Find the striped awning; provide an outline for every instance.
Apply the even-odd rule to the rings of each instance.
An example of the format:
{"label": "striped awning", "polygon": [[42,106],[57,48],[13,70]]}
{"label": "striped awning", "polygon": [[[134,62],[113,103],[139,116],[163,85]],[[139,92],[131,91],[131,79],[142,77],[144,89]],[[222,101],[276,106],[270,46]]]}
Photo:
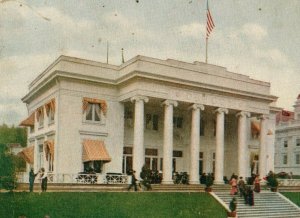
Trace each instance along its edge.
{"label": "striped awning", "polygon": [[260,132],[260,122],[254,121],[252,121],[251,124],[251,130],[252,134],[259,134]]}
{"label": "striped awning", "polygon": [[34,126],[35,120],[35,114],[34,111],[31,115],[20,123],[19,126]]}
{"label": "striped awning", "polygon": [[97,140],[93,140],[87,139],[83,141],[83,147],[82,158],[83,162],[99,160],[102,161],[111,161],[111,158],[108,153],[106,149],[103,141]]}
{"label": "striped awning", "polygon": [[34,161],[34,146],[32,146],[24,148],[21,152],[18,153],[18,156],[22,157],[26,162],[32,165],[33,165]]}
{"label": "striped awning", "polygon": [[53,161],[54,159],[54,141],[52,141],[48,140],[44,142],[44,147],[46,160],[48,161],[48,155],[49,153],[52,159]]}
{"label": "striped awning", "polygon": [[52,99],[47,103],[45,105],[46,114],[49,115],[50,108],[54,113],[55,111],[55,98],[54,98]]}

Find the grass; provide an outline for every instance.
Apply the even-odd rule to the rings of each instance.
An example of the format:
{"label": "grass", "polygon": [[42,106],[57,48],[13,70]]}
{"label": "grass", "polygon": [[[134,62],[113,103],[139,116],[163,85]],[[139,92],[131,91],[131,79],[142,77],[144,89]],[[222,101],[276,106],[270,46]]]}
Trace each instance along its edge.
{"label": "grass", "polygon": [[22,193],[0,193],[0,217],[6,218],[24,216],[28,218],[43,218],[47,213],[51,218],[72,217],[140,217],[153,217],[157,218],[161,217],[165,218],[170,217],[210,217],[219,218],[226,217],[226,212],[221,205],[219,205],[215,199],[206,193],[141,193],[139,192],[117,193],[44,193],[40,194],[36,193]]}
{"label": "grass", "polygon": [[300,192],[282,192],[284,193],[280,193],[282,194],[288,198],[300,207]]}

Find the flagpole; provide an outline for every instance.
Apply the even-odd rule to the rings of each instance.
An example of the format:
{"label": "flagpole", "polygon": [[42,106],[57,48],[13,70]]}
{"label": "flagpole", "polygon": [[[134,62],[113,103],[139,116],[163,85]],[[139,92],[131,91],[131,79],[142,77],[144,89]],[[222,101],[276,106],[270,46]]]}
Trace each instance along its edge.
{"label": "flagpole", "polygon": [[206,56],[205,62],[207,65],[208,59],[208,39],[206,36],[206,54],[205,58]]}

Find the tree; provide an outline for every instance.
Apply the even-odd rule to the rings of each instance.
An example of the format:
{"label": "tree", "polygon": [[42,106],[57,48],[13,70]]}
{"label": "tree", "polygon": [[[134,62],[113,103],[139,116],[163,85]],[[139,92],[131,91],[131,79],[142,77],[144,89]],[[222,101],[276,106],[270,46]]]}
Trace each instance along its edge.
{"label": "tree", "polygon": [[26,128],[14,127],[15,126],[9,127],[5,124],[2,124],[0,127],[0,143],[4,144],[13,143],[19,143],[24,147],[26,147],[27,137],[27,132]]}
{"label": "tree", "polygon": [[16,175],[15,170],[16,164],[15,159],[13,155],[7,152],[7,148],[5,144],[0,144],[0,189],[3,188],[12,191],[16,186]]}

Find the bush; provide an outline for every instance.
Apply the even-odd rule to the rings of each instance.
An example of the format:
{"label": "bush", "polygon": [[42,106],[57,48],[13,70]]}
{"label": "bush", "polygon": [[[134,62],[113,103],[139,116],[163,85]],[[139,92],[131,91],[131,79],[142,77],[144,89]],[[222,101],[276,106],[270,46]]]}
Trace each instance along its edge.
{"label": "bush", "polygon": [[15,177],[13,176],[8,176],[4,177],[1,177],[0,180],[0,187],[5,189],[11,191],[16,188],[17,181]]}
{"label": "bush", "polygon": [[278,187],[278,183],[279,185],[276,175],[271,175],[267,177],[267,185],[271,187]]}
{"label": "bush", "polygon": [[205,182],[206,187],[211,187],[213,184],[213,178],[211,174],[208,174],[206,177],[206,184]]}

